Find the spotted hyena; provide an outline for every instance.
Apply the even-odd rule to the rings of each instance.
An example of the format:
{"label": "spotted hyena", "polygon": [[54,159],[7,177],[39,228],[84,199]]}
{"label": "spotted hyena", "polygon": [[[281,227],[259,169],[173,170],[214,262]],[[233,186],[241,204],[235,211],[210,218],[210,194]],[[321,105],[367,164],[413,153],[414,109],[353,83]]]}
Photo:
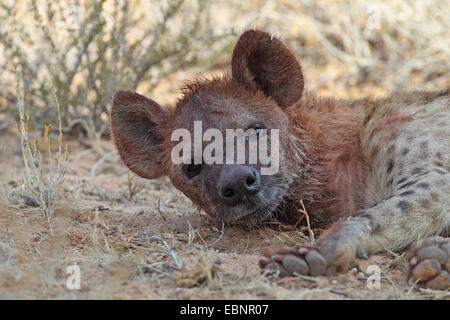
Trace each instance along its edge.
{"label": "spotted hyena", "polygon": [[[154,101],[131,91],[116,92],[111,113],[111,124],[114,140],[123,162],[138,175],[151,179],[167,175],[175,186],[201,208],[221,221],[236,221],[253,225],[273,218],[294,224],[300,219],[302,204],[306,207],[312,225],[327,225],[327,229],[315,244],[291,248],[264,248],[260,262],[260,268],[279,270],[281,276],[297,273],[305,275],[326,275],[347,270],[357,258],[366,258],[371,254],[385,249],[402,250],[413,244],[407,255],[410,266],[409,279],[431,288],[444,289],[450,287],[450,243],[447,237],[450,221],[450,89],[438,92],[413,92],[396,94],[386,99],[339,100],[331,98],[321,98],[304,91],[304,80],[301,67],[294,54],[279,40],[262,31],[249,30],[240,37],[233,52],[230,74],[210,79],[198,79],[185,84],[182,98],[172,107],[162,107]],[[202,121],[202,129],[215,128],[225,133],[226,129],[254,129],[257,135],[264,129],[279,129],[279,171],[272,175],[261,175],[262,164],[174,164],[170,152],[177,143],[170,138],[175,129],[184,128],[193,133],[195,121]]]}

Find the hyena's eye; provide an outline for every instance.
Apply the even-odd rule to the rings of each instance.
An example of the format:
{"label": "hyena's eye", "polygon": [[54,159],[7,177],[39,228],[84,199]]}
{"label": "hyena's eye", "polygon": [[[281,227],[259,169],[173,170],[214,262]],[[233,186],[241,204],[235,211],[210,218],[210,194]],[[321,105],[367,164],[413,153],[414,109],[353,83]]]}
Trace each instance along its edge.
{"label": "hyena's eye", "polygon": [[256,122],[251,125],[250,125],[248,129],[254,129],[258,137],[259,137],[260,134],[262,129],[266,129],[266,125],[265,127],[264,123],[260,122]]}
{"label": "hyena's eye", "polygon": [[203,168],[203,165],[201,164],[188,164],[184,166],[184,171],[187,177],[190,179],[194,177],[200,173]]}

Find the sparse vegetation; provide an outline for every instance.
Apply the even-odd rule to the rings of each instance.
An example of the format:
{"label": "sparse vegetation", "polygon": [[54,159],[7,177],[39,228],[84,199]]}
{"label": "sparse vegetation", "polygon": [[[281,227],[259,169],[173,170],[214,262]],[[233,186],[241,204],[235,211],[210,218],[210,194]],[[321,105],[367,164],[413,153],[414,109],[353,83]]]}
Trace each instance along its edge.
{"label": "sparse vegetation", "polygon": [[224,50],[232,39],[227,32],[216,32],[209,19],[207,9],[210,2],[206,0],[174,0],[161,2],[125,1],[41,1],[15,1],[3,3],[0,8],[0,45],[3,55],[0,72],[7,85],[2,87],[0,93],[0,109],[12,111],[10,106],[15,102],[14,87],[7,84],[17,70],[24,77],[24,104],[32,106],[29,126],[37,129],[44,123],[58,118],[52,106],[53,91],[60,100],[64,131],[74,134],[81,130],[94,150],[103,155],[98,139],[107,135],[108,119],[107,114],[111,97],[116,90],[123,88],[134,90],[141,85],[150,93],[158,83],[175,72],[202,62],[206,65],[210,59]]}
{"label": "sparse vegetation", "polygon": [[69,153],[67,146],[63,148],[63,137],[59,103],[55,97],[55,107],[58,117],[57,151],[53,154],[52,147],[52,142],[49,136],[51,125],[45,125],[43,139],[42,143],[38,139],[31,140],[29,137],[29,113],[25,108],[25,104],[23,94],[23,89],[19,82],[17,90],[17,108],[19,116],[17,127],[19,131],[23,162],[25,167],[24,175],[18,180],[22,182],[8,193],[8,200],[13,204],[22,203],[25,208],[30,207],[38,207],[41,213],[41,217],[48,221],[51,230],[50,218],[54,212],[59,200],[61,186],[63,182]]}

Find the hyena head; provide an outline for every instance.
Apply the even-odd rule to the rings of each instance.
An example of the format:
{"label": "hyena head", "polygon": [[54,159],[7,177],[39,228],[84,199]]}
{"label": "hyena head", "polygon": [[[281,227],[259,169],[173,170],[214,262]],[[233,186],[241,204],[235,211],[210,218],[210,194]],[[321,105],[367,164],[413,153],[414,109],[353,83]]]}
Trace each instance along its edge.
{"label": "hyena head", "polygon": [[[130,169],[141,177],[152,179],[167,175],[175,186],[206,212],[222,221],[240,221],[251,225],[269,219],[281,207],[289,192],[292,180],[297,176],[297,168],[301,167],[301,151],[290,125],[287,109],[300,99],[303,88],[303,78],[301,68],[293,53],[280,41],[264,32],[249,30],[241,36],[232,54],[231,74],[221,78],[199,79],[187,83],[183,89],[183,96],[174,107],[163,107],[154,101],[131,91],[119,91],[115,95],[111,112],[111,125],[113,137],[122,160]],[[269,168],[273,163],[262,162],[258,155],[257,161],[250,162],[250,148],[248,143],[243,154],[244,163],[237,161],[239,154],[238,143],[227,145],[226,140],[230,129],[241,129],[249,134],[246,139],[257,138],[259,148],[264,134],[270,160],[274,159],[272,152],[277,152],[277,167],[269,174],[262,174],[264,168]],[[178,153],[179,141],[172,136],[177,128],[189,132],[191,148]],[[221,161],[207,163],[201,156],[207,154],[208,146],[213,142],[222,147],[222,154],[216,149],[209,153]],[[194,160],[196,136],[200,127],[201,164]],[[223,135],[222,141],[206,136],[207,129],[213,129]],[[174,162],[174,154],[185,156],[183,163]],[[226,158],[231,147],[233,151],[231,164]],[[272,148],[273,143],[278,143],[278,148]],[[274,129],[278,129],[276,142]]]}

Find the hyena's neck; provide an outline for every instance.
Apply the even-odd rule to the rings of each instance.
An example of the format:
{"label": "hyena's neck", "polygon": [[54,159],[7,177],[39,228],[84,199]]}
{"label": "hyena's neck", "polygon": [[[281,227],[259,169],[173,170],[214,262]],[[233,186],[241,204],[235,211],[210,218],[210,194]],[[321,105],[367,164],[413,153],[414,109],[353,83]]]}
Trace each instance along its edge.
{"label": "hyena's neck", "polygon": [[360,209],[363,205],[362,194],[365,178],[364,161],[359,139],[364,104],[368,102],[363,100],[350,102],[345,101],[319,98],[306,94],[296,106],[288,112],[292,122],[292,129],[303,152],[303,160],[305,164],[301,169],[301,173],[294,180],[292,184],[293,197],[298,201],[289,200],[293,207],[302,208],[298,200],[302,199],[308,213],[314,221],[327,223],[331,221],[353,213]]}

